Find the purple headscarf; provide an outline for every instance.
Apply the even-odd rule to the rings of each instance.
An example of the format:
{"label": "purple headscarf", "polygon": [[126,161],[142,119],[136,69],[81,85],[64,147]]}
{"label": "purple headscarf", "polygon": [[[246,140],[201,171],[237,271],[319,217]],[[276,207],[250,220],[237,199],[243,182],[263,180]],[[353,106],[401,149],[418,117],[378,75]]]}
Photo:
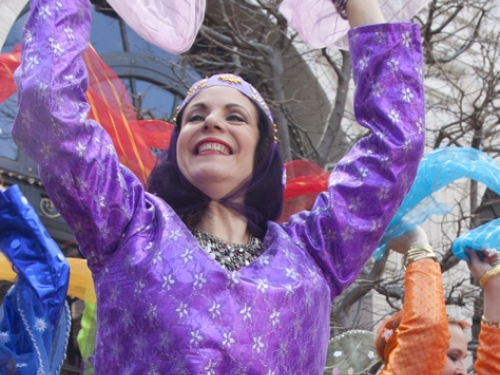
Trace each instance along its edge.
{"label": "purple headscarf", "polygon": [[[253,173],[234,190],[219,200],[221,204],[245,216],[248,222],[248,227],[252,234],[258,238],[263,238],[267,229],[267,222],[276,220],[280,217],[283,204],[284,195],[283,174],[284,166],[279,147],[274,136],[273,117],[269,108],[260,94],[253,86],[239,77],[232,74],[218,74],[197,82],[189,89],[186,97],[177,111],[175,121],[177,125],[173,131],[169,148],[160,155],[148,179],[147,187],[148,191],[164,199],[176,212],[188,226],[195,226],[212,199],[191,184],[181,173],[178,166],[176,154],[177,141],[181,128],[182,111],[191,100],[202,91],[213,86],[224,86],[236,89],[246,96],[255,104],[259,114],[258,126],[260,135],[255,154],[255,159]],[[245,199],[243,204],[235,202],[236,198],[244,195]]]}
{"label": "purple headscarf", "polygon": [[215,86],[231,87],[239,91],[247,97],[264,113],[268,120],[270,126],[273,126],[273,122],[274,122],[272,114],[268,106],[258,91],[250,84],[238,76],[231,74],[217,74],[207,78],[203,79],[193,84],[190,89],[189,89],[185,98],[181,105],[177,109],[177,113],[174,121],[179,124],[181,119],[179,115],[190,101],[199,93],[208,88]]}

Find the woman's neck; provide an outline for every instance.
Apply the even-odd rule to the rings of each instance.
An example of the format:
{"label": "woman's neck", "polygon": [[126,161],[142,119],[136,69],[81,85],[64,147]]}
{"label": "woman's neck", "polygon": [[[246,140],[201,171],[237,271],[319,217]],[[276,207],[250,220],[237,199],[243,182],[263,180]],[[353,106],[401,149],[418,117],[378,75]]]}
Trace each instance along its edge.
{"label": "woman's neck", "polygon": [[196,226],[199,230],[204,231],[231,243],[244,244],[248,243],[250,234],[247,228],[247,221],[245,217],[232,211],[216,201],[211,201],[207,209]]}

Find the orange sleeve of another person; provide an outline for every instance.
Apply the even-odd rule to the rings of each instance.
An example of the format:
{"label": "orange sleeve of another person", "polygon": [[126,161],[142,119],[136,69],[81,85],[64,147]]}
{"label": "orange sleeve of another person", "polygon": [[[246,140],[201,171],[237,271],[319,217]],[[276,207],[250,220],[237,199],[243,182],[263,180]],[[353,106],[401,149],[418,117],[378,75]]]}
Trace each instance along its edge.
{"label": "orange sleeve of another person", "polygon": [[380,375],[441,375],[445,365],[446,357],[446,351],[449,345],[449,339],[448,322],[445,305],[441,271],[438,263],[432,260],[427,259],[411,263],[407,268],[405,276],[405,298],[402,319],[397,336],[397,344],[390,354],[388,362]]}
{"label": "orange sleeve of another person", "polygon": [[482,324],[479,339],[479,347],[477,351],[477,357],[475,365],[475,370],[477,371],[477,375],[500,375],[500,328],[489,327]]}

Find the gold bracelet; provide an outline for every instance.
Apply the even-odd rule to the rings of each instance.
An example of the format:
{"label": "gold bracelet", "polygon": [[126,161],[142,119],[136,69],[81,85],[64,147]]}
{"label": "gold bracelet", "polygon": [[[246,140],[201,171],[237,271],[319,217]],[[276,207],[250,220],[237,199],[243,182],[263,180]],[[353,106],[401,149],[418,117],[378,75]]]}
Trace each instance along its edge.
{"label": "gold bracelet", "polygon": [[500,274],[500,265],[497,265],[497,266],[484,273],[479,282],[481,287],[484,287],[487,282],[491,277],[495,275]]}
{"label": "gold bracelet", "polygon": [[483,314],[482,319],[483,324],[489,327],[498,328],[500,328],[500,322],[493,322],[486,319]]}
{"label": "gold bracelet", "polygon": [[425,249],[411,249],[413,250],[409,250],[404,256],[405,260],[407,259],[411,259],[417,257],[418,257],[421,255],[426,255],[426,254],[430,255],[434,255],[436,254],[432,251],[429,251]]}
{"label": "gold bracelet", "polygon": [[436,255],[430,245],[422,243],[418,243],[412,245],[409,250],[405,253],[402,260],[402,264],[404,269],[411,263],[419,260],[426,259],[432,259],[437,261]]}
{"label": "gold bracelet", "polygon": [[433,252],[433,249],[431,245],[427,243],[421,242],[423,243],[417,242],[416,242],[412,244],[410,248],[410,252],[413,249],[423,249],[430,252]]}
{"label": "gold bracelet", "polygon": [[405,270],[409,265],[409,264],[425,259],[431,259],[437,262],[437,256],[434,254],[423,254],[420,256],[416,257],[407,259],[407,260],[404,266]]}

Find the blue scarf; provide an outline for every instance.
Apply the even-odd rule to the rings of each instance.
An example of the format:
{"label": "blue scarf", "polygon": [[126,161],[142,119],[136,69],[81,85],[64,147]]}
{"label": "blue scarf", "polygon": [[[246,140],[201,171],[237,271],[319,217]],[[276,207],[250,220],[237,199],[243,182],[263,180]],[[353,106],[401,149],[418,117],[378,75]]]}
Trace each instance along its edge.
{"label": "blue scarf", "polygon": [[[461,178],[467,178],[482,183],[491,190],[500,195],[500,165],[485,153],[472,148],[443,147],[435,150],[424,157],[420,163],[416,178],[409,192],[385,233],[378,247],[373,256],[377,260],[381,259],[390,241],[421,224],[431,215],[444,215],[450,212],[451,207],[447,204],[438,200],[434,193]],[[495,249],[500,250],[500,218],[464,233],[455,240],[452,247],[453,254],[460,259],[469,260],[464,249],[469,248],[474,250]]]}
{"label": "blue scarf", "polygon": [[0,192],[0,249],[12,263],[17,274],[17,279],[5,297],[0,310],[0,374],[40,375],[59,374],[65,355],[70,329],[71,320],[66,298],[69,279],[69,264],[57,245],[49,236],[36,213],[22,194],[18,186],[14,185],[4,192]]}

